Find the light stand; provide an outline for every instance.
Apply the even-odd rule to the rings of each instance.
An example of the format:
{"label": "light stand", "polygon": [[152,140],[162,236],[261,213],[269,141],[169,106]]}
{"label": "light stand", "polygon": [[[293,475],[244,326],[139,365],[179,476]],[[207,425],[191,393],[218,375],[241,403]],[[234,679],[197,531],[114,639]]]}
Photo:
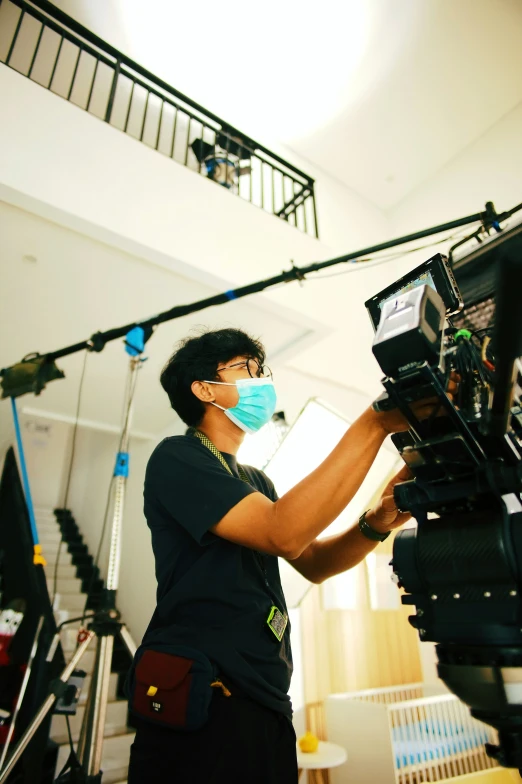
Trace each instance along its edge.
{"label": "light stand", "polygon": [[[108,568],[107,585],[100,610],[95,615],[88,628],[97,635],[97,640],[94,670],[78,746],[78,755],[83,774],[79,779],[73,771],[74,780],[94,784],[101,781],[101,764],[114,641],[121,628],[120,617],[115,605],[116,593],[118,587],[121,556],[121,535],[126,484],[129,470],[128,444],[131,415],[131,407],[137,380],[137,374],[142,362],[142,358],[138,355],[131,357],[125,405],[125,414],[119,450],[114,473],[115,493]],[[70,777],[61,776],[60,781],[72,781]],[[127,351],[129,351],[129,340],[127,340]]]}
{"label": "light stand", "polygon": [[145,333],[140,326],[127,333],[126,350],[131,355],[129,373],[124,406],[124,420],[114,473],[114,503],[110,545],[107,584],[100,609],[95,612],[88,626],[88,631],[80,630],[78,649],[58,680],[53,684],[51,692],[15,748],[5,768],[0,774],[0,784],[5,782],[41,723],[65,690],[67,682],[94,636],[97,638],[94,668],[78,746],[79,766],[61,775],[57,781],[78,784],[100,784],[102,775],[101,764],[113,650],[115,636],[119,634],[132,656],[135,652],[130,636],[120,621],[120,616],[115,603],[119,577],[121,554],[121,536],[126,483],[129,471],[129,460],[128,447],[133,397],[136,389],[137,375],[143,361],[141,357],[145,342],[152,332]]}

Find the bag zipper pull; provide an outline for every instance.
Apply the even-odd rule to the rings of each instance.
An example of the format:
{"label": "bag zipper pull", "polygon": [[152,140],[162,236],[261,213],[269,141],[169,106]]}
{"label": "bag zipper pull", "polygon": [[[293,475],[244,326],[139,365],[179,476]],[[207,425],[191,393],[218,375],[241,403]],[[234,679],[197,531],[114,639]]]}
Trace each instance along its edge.
{"label": "bag zipper pull", "polygon": [[221,680],[217,679],[211,684],[212,689],[213,688],[220,688],[222,691],[224,696],[226,697],[230,697],[231,693],[229,689],[223,684]]}

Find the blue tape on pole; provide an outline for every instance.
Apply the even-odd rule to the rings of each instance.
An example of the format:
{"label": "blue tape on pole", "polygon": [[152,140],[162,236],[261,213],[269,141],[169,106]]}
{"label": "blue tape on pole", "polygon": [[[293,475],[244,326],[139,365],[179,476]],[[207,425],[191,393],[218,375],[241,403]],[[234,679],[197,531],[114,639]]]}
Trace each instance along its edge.
{"label": "blue tape on pole", "polygon": [[29,516],[30,524],[34,545],[38,545],[39,541],[35,517],[27,470],[17,410],[15,398],[11,398],[13,416],[19,456],[26,502]]}
{"label": "blue tape on pole", "polygon": [[144,337],[144,331],[142,327],[136,326],[127,333],[125,340],[125,349],[130,356],[137,356],[143,352],[145,344]]}
{"label": "blue tape on pole", "polygon": [[117,454],[116,463],[114,471],[114,476],[117,477],[122,476],[126,478],[129,474],[129,453],[125,452],[121,452]]}
{"label": "blue tape on pole", "polygon": [[230,301],[237,299],[236,295],[234,291],[235,290],[229,290],[225,292],[224,291],[226,298]]}

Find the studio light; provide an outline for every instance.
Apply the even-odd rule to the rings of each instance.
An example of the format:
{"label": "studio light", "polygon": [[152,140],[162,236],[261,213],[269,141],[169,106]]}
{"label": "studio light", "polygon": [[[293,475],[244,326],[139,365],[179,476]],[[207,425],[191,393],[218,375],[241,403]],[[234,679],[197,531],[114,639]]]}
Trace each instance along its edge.
{"label": "studio light", "polygon": [[[336,446],[350,425],[349,420],[318,398],[313,398],[308,401],[275,453],[264,469],[275,485],[280,497],[318,467]],[[397,455],[388,448],[382,448],[357,493],[343,512],[318,538],[323,538],[340,532],[351,526],[368,506],[383,482],[383,478],[389,475],[397,461]],[[323,586],[323,606],[327,609],[355,609],[357,601],[356,576],[348,574],[331,578]],[[280,573],[288,607],[298,607],[312,585],[285,561],[280,559]]]}
{"label": "studio light", "polygon": [[[247,141],[238,136],[233,136],[222,132],[216,134],[215,143],[211,144],[200,138],[196,139],[190,146],[200,166],[204,165],[209,178],[228,189],[232,188],[238,184],[238,178],[243,175],[250,174],[252,168],[248,164],[251,159],[251,153]],[[247,165],[242,165],[242,162],[247,162]]]}

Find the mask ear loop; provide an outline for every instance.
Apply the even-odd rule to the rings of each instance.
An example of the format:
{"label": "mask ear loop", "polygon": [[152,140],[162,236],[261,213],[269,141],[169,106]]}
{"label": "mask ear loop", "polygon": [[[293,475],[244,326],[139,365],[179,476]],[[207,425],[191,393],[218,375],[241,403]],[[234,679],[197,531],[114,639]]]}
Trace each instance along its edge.
{"label": "mask ear loop", "polygon": [[[222,382],[203,380],[204,383],[223,385],[234,386],[238,386],[234,383],[226,382]],[[229,409],[227,409],[212,401],[211,400],[211,404],[223,411],[227,411]]]}
{"label": "mask ear loop", "polygon": [[219,382],[215,381],[203,380],[203,383],[215,384],[219,385],[223,385],[236,386],[236,383],[226,382]]}

